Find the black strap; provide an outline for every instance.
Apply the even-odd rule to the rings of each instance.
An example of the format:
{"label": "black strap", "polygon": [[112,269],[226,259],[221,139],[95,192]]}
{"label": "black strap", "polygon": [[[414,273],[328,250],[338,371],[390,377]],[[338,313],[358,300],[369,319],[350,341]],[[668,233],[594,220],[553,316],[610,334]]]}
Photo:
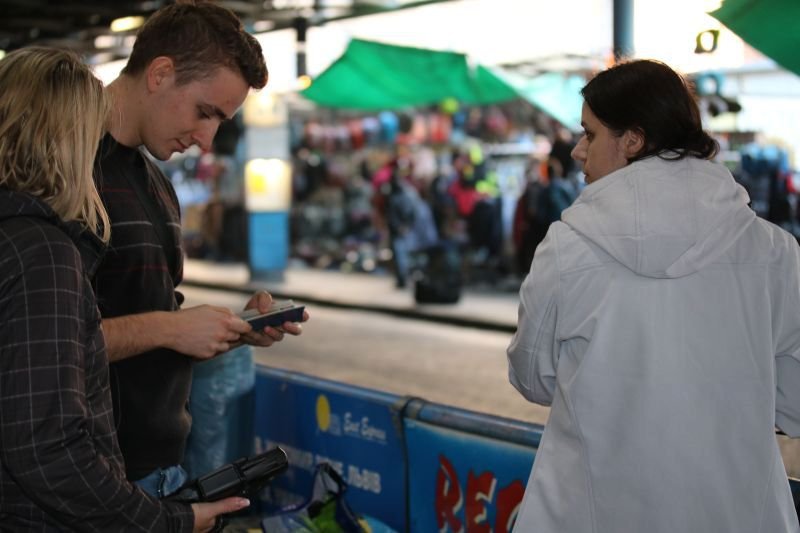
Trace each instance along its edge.
{"label": "black strap", "polygon": [[[144,184],[135,178],[130,171],[122,171],[125,177],[132,189],[136,194],[140,204],[145,211],[156,233],[166,257],[170,271],[173,276],[177,270],[176,244],[171,232],[167,227],[163,217],[159,215],[153,199],[144,189]],[[148,162],[144,160],[145,156],[141,154],[142,159],[141,163],[148,171],[144,175],[149,176]]]}

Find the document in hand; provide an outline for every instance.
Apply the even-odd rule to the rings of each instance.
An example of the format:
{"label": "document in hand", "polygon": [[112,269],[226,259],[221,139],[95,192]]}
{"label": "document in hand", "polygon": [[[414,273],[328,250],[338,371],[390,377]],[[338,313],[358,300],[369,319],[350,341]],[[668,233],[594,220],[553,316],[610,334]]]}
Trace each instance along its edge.
{"label": "document in hand", "polygon": [[259,331],[268,326],[277,327],[286,322],[302,322],[305,306],[301,305],[297,305],[291,300],[280,300],[274,301],[266,313],[260,313],[258,309],[251,309],[239,313],[239,317],[246,321],[252,326],[254,331]]}

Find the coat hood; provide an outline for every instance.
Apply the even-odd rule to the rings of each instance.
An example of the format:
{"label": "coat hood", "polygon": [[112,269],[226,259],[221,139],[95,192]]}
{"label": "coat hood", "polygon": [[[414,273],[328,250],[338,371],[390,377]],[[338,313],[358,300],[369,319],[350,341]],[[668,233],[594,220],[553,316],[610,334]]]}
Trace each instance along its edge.
{"label": "coat hood", "polygon": [[42,201],[37,198],[26,193],[11,190],[4,188],[0,188],[0,221],[10,218],[22,216],[41,218],[46,220],[55,224],[61,224],[60,219],[50,207]]}
{"label": "coat hood", "polygon": [[0,187],[0,222],[10,218],[24,217],[40,219],[59,228],[71,239],[78,249],[87,272],[92,275],[99,264],[106,250],[106,246],[97,235],[87,230],[79,223],[75,221],[65,222],[42,200],[27,193],[15,191]]}
{"label": "coat hood", "polygon": [[755,219],[755,213],[748,207],[749,197],[743,188],[735,182],[730,172],[721,164],[690,157],[679,160],[665,160],[658,157],[652,157],[631,164],[602,178],[584,189],[574,204],[562,214],[562,221],[601,248],[619,262],[639,275],[656,278],[676,278],[690,275],[716,259],[727,250]]}

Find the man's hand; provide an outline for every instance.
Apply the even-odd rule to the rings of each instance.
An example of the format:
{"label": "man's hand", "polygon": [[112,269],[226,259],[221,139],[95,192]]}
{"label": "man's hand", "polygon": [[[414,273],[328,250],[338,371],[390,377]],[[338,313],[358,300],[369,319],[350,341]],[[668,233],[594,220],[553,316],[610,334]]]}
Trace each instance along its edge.
{"label": "man's hand", "polygon": [[248,499],[237,497],[231,497],[214,502],[206,503],[195,503],[191,505],[194,515],[194,526],[193,531],[196,533],[205,533],[211,531],[214,527],[218,516],[222,514],[226,514],[235,512],[247,507],[250,503]]}
{"label": "man's hand", "polygon": [[[302,327],[299,323],[286,322],[279,328],[269,326],[260,331],[252,331],[242,335],[241,339],[244,343],[255,346],[270,347],[273,343],[282,341],[286,333],[298,337],[302,332]],[[259,291],[253,295],[244,308],[246,310],[257,308],[261,314],[268,312],[272,301],[271,295],[265,291]],[[308,321],[309,317],[308,312],[304,310],[302,322]]]}
{"label": "man's hand", "polygon": [[227,308],[204,305],[194,307],[170,313],[171,331],[170,342],[166,345],[172,349],[183,354],[199,359],[208,359],[231,349],[240,339],[241,335],[251,331],[252,327]]}

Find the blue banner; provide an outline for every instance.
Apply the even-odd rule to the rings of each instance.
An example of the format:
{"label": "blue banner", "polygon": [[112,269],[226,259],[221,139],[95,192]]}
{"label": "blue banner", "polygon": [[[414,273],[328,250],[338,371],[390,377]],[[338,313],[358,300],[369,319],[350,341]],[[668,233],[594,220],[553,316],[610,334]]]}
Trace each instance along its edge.
{"label": "blue banner", "polygon": [[310,496],[316,465],[322,462],[331,463],[349,485],[346,498],[353,510],[376,518],[397,531],[404,531],[406,527],[405,463],[402,447],[402,435],[392,407],[399,397],[303,375],[259,366],[256,381],[256,407],[255,420],[256,452],[278,445],[287,452],[291,468],[276,480],[262,494],[263,503],[271,510],[302,502]]}
{"label": "blue banner", "polygon": [[503,533],[511,531],[523,496],[535,454],[535,448],[430,424],[411,419],[404,419],[409,467],[410,503],[410,532],[426,533],[432,531],[447,532],[486,532]]}

